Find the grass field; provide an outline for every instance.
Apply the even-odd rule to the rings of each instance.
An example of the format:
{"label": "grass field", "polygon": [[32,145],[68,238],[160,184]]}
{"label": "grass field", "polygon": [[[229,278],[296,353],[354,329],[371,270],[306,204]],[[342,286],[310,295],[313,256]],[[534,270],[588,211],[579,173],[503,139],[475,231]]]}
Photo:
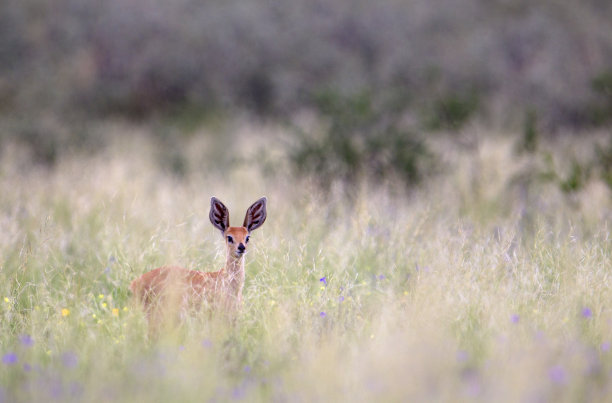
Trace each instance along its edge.
{"label": "grass field", "polygon": [[[340,183],[324,194],[305,180],[286,175],[276,131],[244,129],[230,139],[193,136],[177,147],[186,167],[182,176],[172,174],[166,153],[136,129],[114,126],[118,138],[93,155],[76,154],[62,158],[52,170],[32,165],[18,145],[4,148],[0,162],[0,402],[65,401],[512,401],[609,401],[612,397],[612,255],[610,190],[595,177],[570,194],[537,174],[549,163],[563,175],[573,159],[589,161],[596,137],[563,139],[542,146],[548,159],[517,153],[509,136],[476,136],[468,145],[447,138],[431,145],[441,157],[441,171],[418,188],[406,193],[393,184],[363,185],[347,196]],[[208,219],[209,200],[214,194],[229,207],[233,226],[240,223],[247,207],[262,194],[268,196],[268,220],[252,235],[253,245],[247,257],[243,309],[233,326],[219,316],[196,315],[156,339],[149,338],[143,314],[129,297],[128,282],[149,269],[170,263],[207,271],[218,270],[224,262],[223,241]]]}

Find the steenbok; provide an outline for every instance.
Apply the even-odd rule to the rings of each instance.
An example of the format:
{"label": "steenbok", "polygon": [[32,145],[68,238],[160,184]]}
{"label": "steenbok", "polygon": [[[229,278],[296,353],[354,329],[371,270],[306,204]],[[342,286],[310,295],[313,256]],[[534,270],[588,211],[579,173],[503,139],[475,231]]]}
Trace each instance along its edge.
{"label": "steenbok", "polygon": [[245,277],[244,259],[251,232],[261,226],[266,219],[266,198],[262,197],[250,206],[247,210],[243,225],[239,227],[229,227],[229,212],[226,206],[216,198],[212,196],[209,217],[214,227],[220,230],[225,240],[226,246],[226,260],[225,265],[221,270],[214,272],[203,272],[177,267],[160,267],[146,273],[133,281],[130,285],[130,289],[134,295],[145,307],[145,311],[149,317],[154,313],[170,310],[181,310],[189,307],[199,309],[203,304],[212,308],[228,311],[234,311],[242,305],[242,293]]}

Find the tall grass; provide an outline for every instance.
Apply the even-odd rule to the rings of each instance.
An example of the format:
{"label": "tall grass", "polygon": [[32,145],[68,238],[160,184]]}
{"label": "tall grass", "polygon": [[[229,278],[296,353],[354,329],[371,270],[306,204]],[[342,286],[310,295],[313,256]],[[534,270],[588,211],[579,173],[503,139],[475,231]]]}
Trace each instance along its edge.
{"label": "tall grass", "polygon": [[[399,401],[516,400],[599,401],[609,399],[612,370],[611,216],[610,190],[594,179],[569,197],[549,182],[527,185],[521,181],[537,162],[531,156],[516,156],[509,137],[480,139],[467,148],[447,139],[433,145],[449,169],[408,195],[388,185],[363,185],[349,200],[337,185],[323,195],[304,181],[298,182],[282,173],[283,165],[264,140],[272,168],[265,175],[252,161],[261,148],[240,155],[240,134],[223,149],[237,155],[222,164],[200,157],[220,146],[195,135],[184,148],[187,170],[179,178],[159,164],[165,152],[137,133],[130,134],[92,157],[77,154],[60,160],[53,171],[35,167],[18,146],[4,149],[0,163],[0,401],[233,401]],[[244,309],[232,325],[216,315],[188,316],[181,326],[155,339],[149,337],[142,313],[130,300],[128,282],[148,269],[169,263],[204,270],[217,270],[223,263],[222,240],[207,219],[210,195],[218,196],[230,207],[232,224],[237,224],[250,201],[264,194],[269,198],[268,222],[252,236],[254,247],[247,257]],[[569,145],[548,144],[553,162],[563,170],[569,155],[589,147],[572,139]],[[274,135],[260,132],[259,139],[270,140]]]}

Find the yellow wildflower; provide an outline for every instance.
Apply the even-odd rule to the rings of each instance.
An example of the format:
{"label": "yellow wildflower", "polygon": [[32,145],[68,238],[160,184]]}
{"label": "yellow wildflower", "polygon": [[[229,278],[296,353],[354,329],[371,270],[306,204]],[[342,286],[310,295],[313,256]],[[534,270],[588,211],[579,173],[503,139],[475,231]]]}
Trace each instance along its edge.
{"label": "yellow wildflower", "polygon": [[64,307],[61,311],[62,316],[65,317],[69,315],[70,315],[70,310],[65,308]]}
{"label": "yellow wildflower", "polygon": [[112,311],[112,315],[115,316],[119,316],[119,309],[117,308],[113,308]]}
{"label": "yellow wildflower", "polygon": [[104,298],[104,294],[99,294],[98,297],[99,299],[103,299]]}

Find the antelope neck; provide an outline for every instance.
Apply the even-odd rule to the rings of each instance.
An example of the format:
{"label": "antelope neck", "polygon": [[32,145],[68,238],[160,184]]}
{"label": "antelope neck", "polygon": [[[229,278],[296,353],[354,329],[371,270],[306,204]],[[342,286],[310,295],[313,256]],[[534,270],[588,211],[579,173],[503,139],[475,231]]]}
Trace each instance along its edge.
{"label": "antelope neck", "polygon": [[244,256],[237,258],[233,256],[228,251],[226,258],[226,263],[224,269],[225,272],[231,276],[232,275],[237,274],[244,271]]}
{"label": "antelope neck", "polygon": [[222,268],[223,276],[228,280],[229,286],[235,294],[240,294],[242,290],[243,285],[245,276],[244,261],[244,256],[237,258],[233,257],[229,252],[226,258],[226,263],[223,269]]}

